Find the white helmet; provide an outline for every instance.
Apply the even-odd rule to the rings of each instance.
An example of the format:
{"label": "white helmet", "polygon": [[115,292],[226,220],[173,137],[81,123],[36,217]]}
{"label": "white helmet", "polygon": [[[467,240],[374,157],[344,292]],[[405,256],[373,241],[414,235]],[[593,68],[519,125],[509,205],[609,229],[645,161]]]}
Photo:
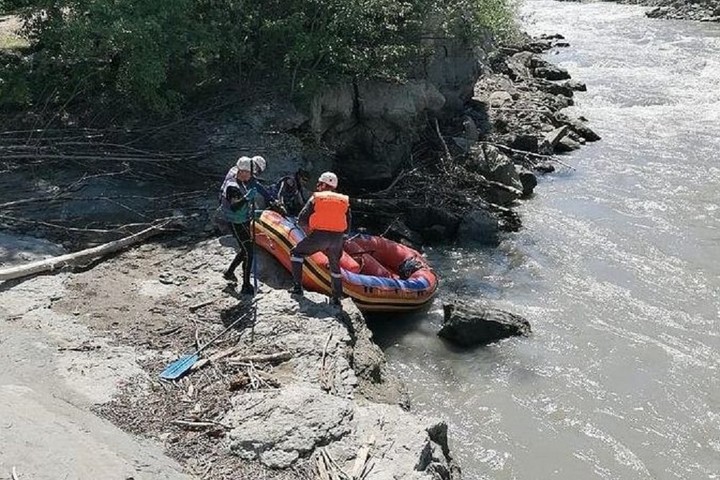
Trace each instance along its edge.
{"label": "white helmet", "polygon": [[259,174],[265,171],[266,167],[266,160],[261,156],[254,156],[253,158],[252,156],[252,161],[256,170],[257,171],[253,172]]}
{"label": "white helmet", "polygon": [[251,171],[252,166],[252,162],[253,163],[251,158],[246,156],[241,156],[237,161],[236,165],[239,171]]}
{"label": "white helmet", "polygon": [[338,183],[338,179],[336,175],[332,172],[325,172],[320,175],[318,181],[326,184],[333,188],[337,188]]}

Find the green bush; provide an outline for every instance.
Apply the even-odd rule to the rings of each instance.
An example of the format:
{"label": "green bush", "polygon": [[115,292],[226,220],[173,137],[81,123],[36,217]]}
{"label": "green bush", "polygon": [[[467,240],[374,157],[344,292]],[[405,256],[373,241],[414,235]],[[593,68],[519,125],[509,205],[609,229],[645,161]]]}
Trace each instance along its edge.
{"label": "green bush", "polygon": [[[165,112],[179,106],[185,97],[203,89],[223,84],[235,85],[244,80],[271,73],[294,91],[302,91],[345,78],[404,78],[423,53],[421,39],[429,34],[444,34],[474,39],[490,34],[503,35],[511,30],[513,13],[506,0],[82,0],[5,0],[4,8],[22,12],[25,24],[24,32],[36,51],[32,62],[22,64],[31,69],[29,87],[37,101],[47,101],[48,92],[52,92],[51,101],[63,104],[81,100],[101,105],[121,100],[124,105],[143,111]],[[11,88],[7,80],[0,88]]]}

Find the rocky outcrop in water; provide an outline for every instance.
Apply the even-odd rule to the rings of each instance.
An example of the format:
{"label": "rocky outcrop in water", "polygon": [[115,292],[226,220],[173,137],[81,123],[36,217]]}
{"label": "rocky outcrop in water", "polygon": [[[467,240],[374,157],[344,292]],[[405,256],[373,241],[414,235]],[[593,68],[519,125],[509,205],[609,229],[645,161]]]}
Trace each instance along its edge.
{"label": "rocky outcrop in water", "polygon": [[457,301],[451,304],[443,304],[444,318],[442,327],[438,335],[453,343],[463,347],[470,347],[487,344],[507,337],[520,335],[527,336],[532,332],[529,322],[521,316],[502,310],[483,305],[476,305],[461,301]]}

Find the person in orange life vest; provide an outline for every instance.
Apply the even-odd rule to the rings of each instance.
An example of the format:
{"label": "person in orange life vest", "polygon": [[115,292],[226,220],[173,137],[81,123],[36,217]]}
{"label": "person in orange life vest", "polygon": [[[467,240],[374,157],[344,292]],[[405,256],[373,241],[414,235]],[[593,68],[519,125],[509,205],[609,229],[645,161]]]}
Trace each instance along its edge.
{"label": "person in orange life vest", "polygon": [[290,252],[294,285],[291,292],[296,295],[302,295],[302,270],[305,256],[321,251],[328,257],[332,289],[332,297],[331,304],[339,306],[342,295],[342,276],[340,268],[340,259],[343,251],[344,237],[349,230],[351,222],[351,215],[348,196],[334,192],[338,184],[337,176],[331,172],[325,172],[319,177],[315,192],[307,202],[298,216],[298,223],[308,235],[295,246]]}
{"label": "person in orange life vest", "polygon": [[221,210],[237,243],[236,254],[230,265],[223,275],[225,279],[233,283],[237,281],[235,274],[236,268],[242,263],[242,276],[243,280],[241,294],[253,294],[254,290],[250,283],[251,266],[253,261],[253,256],[251,224],[252,206],[258,194],[268,203],[274,202],[275,198],[257,180],[254,175],[260,174],[265,169],[266,163],[264,158],[258,156],[251,158],[242,155],[238,160],[235,166],[228,171],[222,185],[220,195]]}

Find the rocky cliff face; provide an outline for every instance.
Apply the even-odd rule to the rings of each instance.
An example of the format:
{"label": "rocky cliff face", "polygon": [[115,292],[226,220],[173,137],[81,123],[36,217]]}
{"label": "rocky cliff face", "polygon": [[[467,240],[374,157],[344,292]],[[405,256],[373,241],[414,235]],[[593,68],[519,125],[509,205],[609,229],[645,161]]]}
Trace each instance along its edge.
{"label": "rocky cliff face", "polygon": [[465,104],[473,95],[473,89],[481,71],[483,52],[457,40],[441,39],[432,41],[431,49],[434,53],[419,67],[415,79],[402,83],[393,83],[378,81],[365,81],[338,86],[319,95],[311,102],[311,128],[316,138],[337,152],[338,161],[335,167],[342,176],[349,178],[358,186],[381,186],[390,182],[403,163],[411,159],[412,147],[428,124],[429,117],[453,116],[461,113]]}

